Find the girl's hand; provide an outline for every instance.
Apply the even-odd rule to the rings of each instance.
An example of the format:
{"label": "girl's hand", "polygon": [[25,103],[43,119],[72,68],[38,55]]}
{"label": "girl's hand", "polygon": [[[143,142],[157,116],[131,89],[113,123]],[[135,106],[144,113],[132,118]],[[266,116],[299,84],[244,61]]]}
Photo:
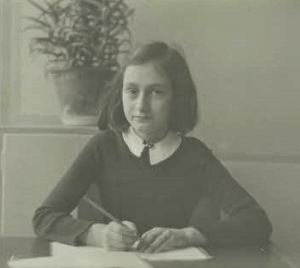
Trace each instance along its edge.
{"label": "girl's hand", "polygon": [[91,227],[88,235],[90,243],[88,244],[105,248],[105,249],[113,251],[126,251],[132,248],[132,246],[138,238],[138,232],[136,227],[134,223],[127,221],[121,222],[126,226],[124,226],[113,221],[106,225],[102,224],[95,224]]}
{"label": "girl's hand", "polygon": [[142,235],[138,244],[137,249],[139,251],[148,253],[157,252],[161,252],[170,250],[178,248],[182,248],[192,246],[199,246],[205,244],[206,239],[199,231],[192,227],[189,227],[181,229],[169,228],[159,227],[155,227]]}
{"label": "girl's hand", "polygon": [[122,223],[127,226],[124,226],[112,221],[104,228],[103,232],[102,247],[108,250],[125,251],[129,250],[138,238],[138,232],[136,227],[134,223],[127,221],[123,221]]}

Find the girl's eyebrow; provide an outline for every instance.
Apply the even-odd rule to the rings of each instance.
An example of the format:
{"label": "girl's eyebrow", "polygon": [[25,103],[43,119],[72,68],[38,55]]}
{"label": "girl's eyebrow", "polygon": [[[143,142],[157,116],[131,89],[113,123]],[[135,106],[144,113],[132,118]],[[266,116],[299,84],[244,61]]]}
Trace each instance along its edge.
{"label": "girl's eyebrow", "polygon": [[123,85],[129,86],[133,86],[137,87],[137,84],[132,82],[128,82]]}
{"label": "girl's eyebrow", "polygon": [[[163,87],[166,85],[162,83],[155,83],[147,85],[147,87]],[[133,82],[127,82],[123,85],[130,86],[136,86],[136,87],[139,85]]]}
{"label": "girl's eyebrow", "polygon": [[149,85],[151,87],[155,86],[153,87],[163,87],[166,85],[162,83],[154,83]]}

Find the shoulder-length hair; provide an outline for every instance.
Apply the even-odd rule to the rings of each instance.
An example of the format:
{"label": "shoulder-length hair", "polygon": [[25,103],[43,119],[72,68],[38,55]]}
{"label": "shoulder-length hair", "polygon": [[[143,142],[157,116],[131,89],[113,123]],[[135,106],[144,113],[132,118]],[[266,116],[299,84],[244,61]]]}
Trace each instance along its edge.
{"label": "shoulder-length hair", "polygon": [[198,116],[197,105],[197,99],[195,86],[187,64],[182,55],[175,49],[162,42],[153,42],[140,47],[135,51],[116,75],[108,89],[107,95],[102,102],[102,110],[101,108],[98,124],[100,130],[111,129],[115,131],[122,131],[127,129],[129,125],[123,110],[122,95],[123,79],[124,73],[127,67],[133,65],[141,65],[145,63],[152,62],[156,63],[164,72],[170,80],[173,91],[173,95],[170,124],[170,129],[181,134],[185,134],[192,130],[196,125]]}

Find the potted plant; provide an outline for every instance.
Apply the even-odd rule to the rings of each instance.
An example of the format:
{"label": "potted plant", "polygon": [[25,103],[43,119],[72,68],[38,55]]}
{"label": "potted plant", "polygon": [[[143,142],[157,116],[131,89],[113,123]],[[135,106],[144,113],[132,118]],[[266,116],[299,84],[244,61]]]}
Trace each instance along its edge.
{"label": "potted plant", "polygon": [[96,124],[99,109],[99,100],[107,82],[111,79],[119,67],[120,57],[131,49],[131,35],[128,27],[129,19],[134,11],[122,0],[41,0],[37,1],[27,0],[38,10],[38,16],[25,18],[31,23],[24,29],[33,31],[37,33],[30,41],[30,53],[47,55],[46,72],[56,87],[61,107],[61,120],[67,124]]}

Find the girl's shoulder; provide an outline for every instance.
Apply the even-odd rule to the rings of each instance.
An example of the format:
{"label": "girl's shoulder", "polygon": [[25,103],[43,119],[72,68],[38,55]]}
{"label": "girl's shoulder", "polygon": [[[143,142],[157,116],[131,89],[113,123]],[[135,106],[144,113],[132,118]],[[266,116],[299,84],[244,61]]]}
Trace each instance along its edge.
{"label": "girl's shoulder", "polygon": [[209,158],[213,155],[212,150],[202,141],[198,138],[191,136],[184,136],[183,139],[183,143],[186,151],[191,153],[192,154],[196,154],[206,158],[206,157]]}
{"label": "girl's shoulder", "polygon": [[106,144],[115,143],[118,139],[118,135],[119,137],[120,133],[118,133],[112,130],[108,129],[109,130],[103,130],[99,131],[90,138],[89,142],[96,144]]}
{"label": "girl's shoulder", "polygon": [[188,146],[195,147],[195,149],[200,150],[198,149],[202,150],[206,151],[206,150],[210,151],[210,150],[206,144],[198,138],[197,138],[193,136],[183,136],[183,139],[184,141]]}

